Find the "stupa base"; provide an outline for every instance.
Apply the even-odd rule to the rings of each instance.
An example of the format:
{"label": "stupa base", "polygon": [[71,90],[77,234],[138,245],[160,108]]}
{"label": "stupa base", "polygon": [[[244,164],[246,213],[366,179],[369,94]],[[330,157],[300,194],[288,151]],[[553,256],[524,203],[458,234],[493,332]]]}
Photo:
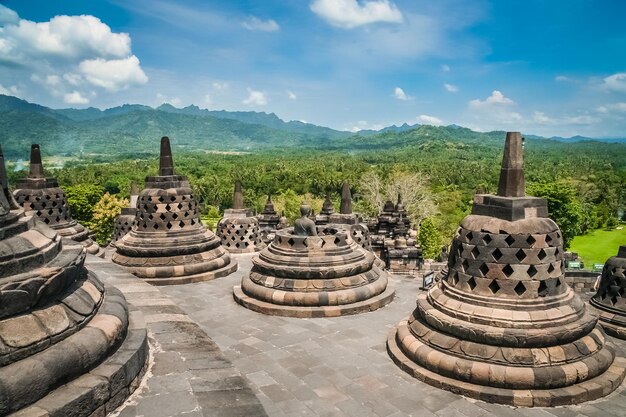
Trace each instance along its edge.
{"label": "stupa base", "polygon": [[136,273],[135,268],[130,268],[130,272],[152,285],[158,286],[186,284],[198,282],[209,281],[218,278],[224,277],[234,272],[238,269],[238,262],[232,258],[227,265],[221,268],[197,274],[167,277],[146,277],[141,274]]}
{"label": "stupa base", "polygon": [[268,315],[304,318],[323,318],[345,316],[374,311],[390,303],[393,299],[395,295],[395,290],[388,285],[384,292],[365,300],[349,304],[329,306],[294,306],[274,304],[256,299],[249,296],[244,293],[240,286],[233,286],[233,296],[236,302],[245,307],[251,310]]}
{"label": "stupa base", "polygon": [[521,390],[509,389],[473,384],[447,377],[429,370],[417,364],[408,357],[399,346],[398,337],[398,330],[403,326],[407,326],[407,321],[403,320],[390,333],[387,340],[387,349],[388,353],[397,366],[415,378],[432,386],[458,394],[487,402],[522,407],[549,407],[576,404],[597,399],[607,395],[619,387],[623,381],[626,373],[626,359],[616,356],[613,363],[605,372],[594,378],[562,388],[548,389],[544,390],[538,389]]}

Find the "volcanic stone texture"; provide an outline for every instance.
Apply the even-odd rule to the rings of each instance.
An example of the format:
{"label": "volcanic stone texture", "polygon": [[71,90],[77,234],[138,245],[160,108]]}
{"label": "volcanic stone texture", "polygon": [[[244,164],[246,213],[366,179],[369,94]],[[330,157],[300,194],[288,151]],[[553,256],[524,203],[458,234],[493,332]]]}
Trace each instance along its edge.
{"label": "volcanic stone texture", "polygon": [[242,211],[243,216],[229,216],[225,213],[225,217],[221,219],[217,226],[218,235],[220,236],[222,244],[230,253],[249,253],[258,251],[264,247],[261,237],[261,231],[257,217],[249,217]]}
{"label": "volcanic stone texture", "polygon": [[303,236],[295,235],[292,227],[277,231],[274,241],[265,249],[253,258],[253,267],[249,275],[244,276],[241,285],[234,288],[234,297],[237,302],[250,309],[267,314],[297,317],[331,317],[373,311],[391,302],[395,292],[387,286],[388,280],[386,273],[375,264],[375,256],[356,243],[347,230],[328,226],[319,226],[317,236]]}
{"label": "volcanic stone texture", "polygon": [[600,314],[600,324],[606,332],[611,335],[622,339],[626,339],[626,299],[624,295],[626,288],[626,246],[621,246],[617,255],[608,259],[604,267],[597,293],[590,300],[591,305],[595,307]]}

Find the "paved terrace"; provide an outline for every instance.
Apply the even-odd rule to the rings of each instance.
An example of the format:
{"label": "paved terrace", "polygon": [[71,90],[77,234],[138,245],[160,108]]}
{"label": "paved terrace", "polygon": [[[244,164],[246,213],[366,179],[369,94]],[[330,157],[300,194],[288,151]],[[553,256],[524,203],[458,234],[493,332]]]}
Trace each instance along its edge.
{"label": "paved terrace", "polygon": [[[553,408],[515,408],[476,401],[434,388],[411,377],[397,367],[386,354],[385,341],[389,330],[413,309],[420,281],[402,276],[392,276],[389,283],[396,288],[396,299],[386,307],[371,313],[336,318],[302,319],[267,316],[247,310],[233,301],[232,288],[251,267],[251,255],[238,256],[239,270],[230,276],[208,282],[166,287],[151,287],[123,273],[109,262],[90,257],[90,268],[102,268],[115,273],[113,281],[126,295],[130,304],[139,308],[145,316],[152,345],[151,367],[139,389],[115,414],[121,417],[140,416],[150,417],[171,416],[281,416],[425,416],[468,417],[491,416],[532,416],[536,417],[573,416],[623,417],[626,413],[626,384],[602,400],[576,406]],[[622,354],[626,353],[626,343],[616,342]]]}

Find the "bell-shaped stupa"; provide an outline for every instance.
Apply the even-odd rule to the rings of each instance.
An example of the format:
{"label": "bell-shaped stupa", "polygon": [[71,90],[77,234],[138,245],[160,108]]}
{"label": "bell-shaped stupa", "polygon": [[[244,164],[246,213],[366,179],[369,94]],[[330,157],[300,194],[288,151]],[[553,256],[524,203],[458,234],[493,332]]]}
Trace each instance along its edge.
{"label": "bell-shaped stupa", "polygon": [[276,231],[280,222],[280,217],[276,211],[271,198],[271,194],[270,196],[269,193],[263,210],[257,217],[261,235],[261,239],[263,243],[267,244],[272,241]]}
{"label": "bell-shaped stupa", "polygon": [[116,251],[112,256],[112,261],[125,267],[133,274],[155,285],[180,284],[208,280],[228,275],[237,269],[237,264],[222,246],[219,238],[212,232],[204,227],[200,220],[198,203],[186,177],[174,174],[174,169],[169,138],[163,137],[161,141],[159,175],[146,177],[144,190],[140,193],[137,202],[137,213],[131,231],[115,243]]}
{"label": "bell-shaped stupa", "polygon": [[136,182],[132,180],[130,192],[129,205],[121,209],[121,213],[116,218],[114,224],[114,229],[112,234],[111,243],[114,247],[115,243],[127,234],[131,230],[135,220],[137,211],[137,204],[139,193]]}
{"label": "bell-shaped stupa", "polygon": [[607,260],[603,269],[597,292],[590,300],[591,305],[597,309],[599,313],[600,324],[607,333],[621,339],[626,339],[626,245],[620,247],[617,255],[612,257]]}
{"label": "bell-shaped stupa", "polygon": [[25,210],[27,215],[34,215],[62,236],[67,237],[82,244],[90,254],[103,257],[105,252],[89,237],[89,230],[72,218],[69,206],[64,191],[60,188],[56,179],[52,177],[45,177],[43,167],[39,145],[33,143],[31,147],[30,160],[30,171],[27,177],[18,181],[14,193],[15,200]]}
{"label": "bell-shaped stupa", "polygon": [[[0,150],[0,280],[0,416],[22,410],[23,415],[70,415],[81,416],[96,415],[122,401],[133,389],[131,383],[141,372],[147,358],[147,332],[129,318],[127,305],[122,293],[112,287],[105,287],[99,279],[84,268],[85,250],[80,243],[67,239],[38,219],[32,209],[26,212],[15,204],[8,188],[3,158]],[[85,397],[94,401],[84,402]]]}
{"label": "bell-shaped stupa", "polygon": [[232,253],[248,253],[258,251],[265,246],[261,239],[261,233],[258,219],[253,214],[252,210],[244,207],[243,191],[241,183],[238,179],[235,183],[235,187],[233,195],[233,208],[225,210],[224,217],[218,222],[217,229],[223,246]]}
{"label": "bell-shaped stupa", "polygon": [[388,286],[387,273],[378,267],[373,253],[364,249],[354,241],[348,229],[331,226],[317,226],[309,217],[311,208],[305,204],[301,208],[302,217],[297,219],[294,226],[278,230],[272,243],[253,258],[253,266],[250,273],[244,276],[241,285],[234,288],[234,299],[249,309],[267,314],[297,317],[329,317],[352,314],[376,310],[392,301],[395,292]]}
{"label": "bell-shaped stupa", "polygon": [[517,132],[507,134],[498,195],[475,195],[472,213],[463,220],[452,244],[447,271],[441,274],[439,282],[427,292],[419,294],[416,308],[408,319],[399,323],[390,335],[387,344],[389,354],[398,366],[415,377],[434,386],[486,401],[519,406],[553,406],[578,403],[602,397],[617,388],[624,378],[626,360],[617,356],[597,323],[597,318],[565,282],[562,235],[556,223],[549,218],[546,199],[525,196],[522,161],[522,136]]}

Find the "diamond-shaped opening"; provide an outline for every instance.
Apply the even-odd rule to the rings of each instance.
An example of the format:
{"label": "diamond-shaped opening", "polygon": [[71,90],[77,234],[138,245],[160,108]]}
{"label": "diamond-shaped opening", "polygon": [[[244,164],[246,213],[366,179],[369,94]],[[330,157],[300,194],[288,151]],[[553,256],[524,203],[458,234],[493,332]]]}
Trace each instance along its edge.
{"label": "diamond-shaped opening", "polygon": [[474,277],[472,277],[467,281],[469,288],[470,286],[470,290],[473,290],[476,286],[477,285],[475,280]]}
{"label": "diamond-shaped opening", "polygon": [[293,246],[295,243],[295,242],[291,237],[287,242],[289,246]]}
{"label": "diamond-shaped opening", "polygon": [[492,254],[493,257],[497,262],[503,255],[499,248],[496,248]]}
{"label": "diamond-shaped opening", "polygon": [[500,290],[500,287],[496,280],[492,280],[488,287],[494,295],[495,294]]}
{"label": "diamond-shaped opening", "polygon": [[526,291],[527,290],[523,283],[521,281],[515,286],[514,290],[518,296],[522,296]]}
{"label": "diamond-shaped opening", "polygon": [[487,264],[483,263],[482,263],[479,268],[480,271],[484,277],[486,277],[489,271],[489,268]]}
{"label": "diamond-shaped opening", "polygon": [[554,256],[556,257],[554,258],[558,258],[558,257],[560,253],[558,246],[555,250]]}
{"label": "diamond-shaped opening", "polygon": [[512,235],[508,235],[506,239],[505,237],[505,241],[509,247],[510,246],[515,242],[515,240]]}
{"label": "diamond-shaped opening", "polygon": [[546,236],[545,240],[547,244],[550,244],[552,241],[553,240],[551,236],[549,234],[547,235]]}
{"label": "diamond-shaped opening", "polygon": [[514,272],[514,270],[508,263],[502,270],[504,274],[508,277],[510,277]]}
{"label": "diamond-shaped opening", "polygon": [[536,240],[532,235],[528,235],[530,236],[526,239],[527,244],[532,247],[536,241]]}
{"label": "diamond-shaped opening", "polygon": [[480,252],[477,246],[474,246],[474,247],[471,252],[473,259],[477,259],[477,258],[480,254]]}
{"label": "diamond-shaped opening", "polygon": [[179,227],[182,228],[185,226],[185,223],[182,221],[179,222]]}
{"label": "diamond-shaped opening", "polygon": [[161,220],[165,220],[166,218],[167,217],[163,214],[165,213],[161,213],[159,217]]}
{"label": "diamond-shaped opening", "polygon": [[178,217],[179,216],[175,213],[174,214],[173,212],[172,217],[175,221]]}
{"label": "diamond-shaped opening", "polygon": [[469,263],[466,258],[465,260],[464,258],[461,265],[463,272],[467,272],[467,271],[469,267]]}
{"label": "diamond-shaped opening", "polygon": [[342,240],[338,237],[337,237],[334,239],[334,242],[336,245]]}
{"label": "diamond-shaped opening", "polygon": [[555,269],[553,265],[554,264],[550,264],[548,267],[547,271],[549,272],[547,273],[552,273]]}
{"label": "diamond-shaped opening", "polygon": [[164,197],[163,196],[159,196],[158,200],[159,202],[163,202],[164,201]]}
{"label": "diamond-shaped opening", "polygon": [[610,300],[613,306],[614,305],[617,303],[617,298],[616,296],[612,296],[610,299]]}
{"label": "diamond-shaped opening", "polygon": [[196,224],[196,220],[192,218],[190,221],[190,225],[192,225],[192,226]]}
{"label": "diamond-shaped opening", "polygon": [[541,249],[538,254],[538,259],[542,261],[544,259],[547,257],[547,254],[545,250],[543,249]]}
{"label": "diamond-shaped opening", "polygon": [[456,286],[458,283],[459,279],[457,274],[456,273],[452,273],[450,277],[450,281],[452,285],[452,286]]}
{"label": "diamond-shaped opening", "polygon": [[170,229],[173,227],[171,222],[167,222],[166,226],[169,230]]}
{"label": "diamond-shaped opening", "polygon": [[172,195],[170,198],[170,201],[173,202],[176,200],[176,196]]}
{"label": "diamond-shaped opening", "polygon": [[487,245],[493,240],[490,235],[491,234],[485,234],[483,238],[482,239],[485,244],[486,245]]}
{"label": "diamond-shaped opening", "polygon": [[523,249],[521,249],[517,251],[515,255],[519,262],[522,262],[526,257],[527,256]]}
{"label": "diamond-shaped opening", "polygon": [[166,211],[171,211],[171,206],[168,204],[167,203],[165,207]]}
{"label": "diamond-shaped opening", "polygon": [[530,266],[527,271],[528,274],[531,278],[535,276],[538,272],[538,271],[534,265],[530,265]]}
{"label": "diamond-shaped opening", "polygon": [[543,297],[547,295],[547,292],[548,288],[545,280],[541,280],[538,289],[538,295],[541,297]]}
{"label": "diamond-shaped opening", "polygon": [[467,241],[471,241],[473,238],[473,234],[471,231],[467,233],[466,238],[469,240]]}
{"label": "diamond-shaped opening", "polygon": [[180,202],[177,206],[178,209],[181,210],[183,206]]}
{"label": "diamond-shaped opening", "polygon": [[154,223],[153,227],[156,231],[159,227],[160,226],[156,223]]}
{"label": "diamond-shaped opening", "polygon": [[556,282],[555,287],[557,287],[557,288],[561,286],[562,284],[560,278],[558,278]]}

